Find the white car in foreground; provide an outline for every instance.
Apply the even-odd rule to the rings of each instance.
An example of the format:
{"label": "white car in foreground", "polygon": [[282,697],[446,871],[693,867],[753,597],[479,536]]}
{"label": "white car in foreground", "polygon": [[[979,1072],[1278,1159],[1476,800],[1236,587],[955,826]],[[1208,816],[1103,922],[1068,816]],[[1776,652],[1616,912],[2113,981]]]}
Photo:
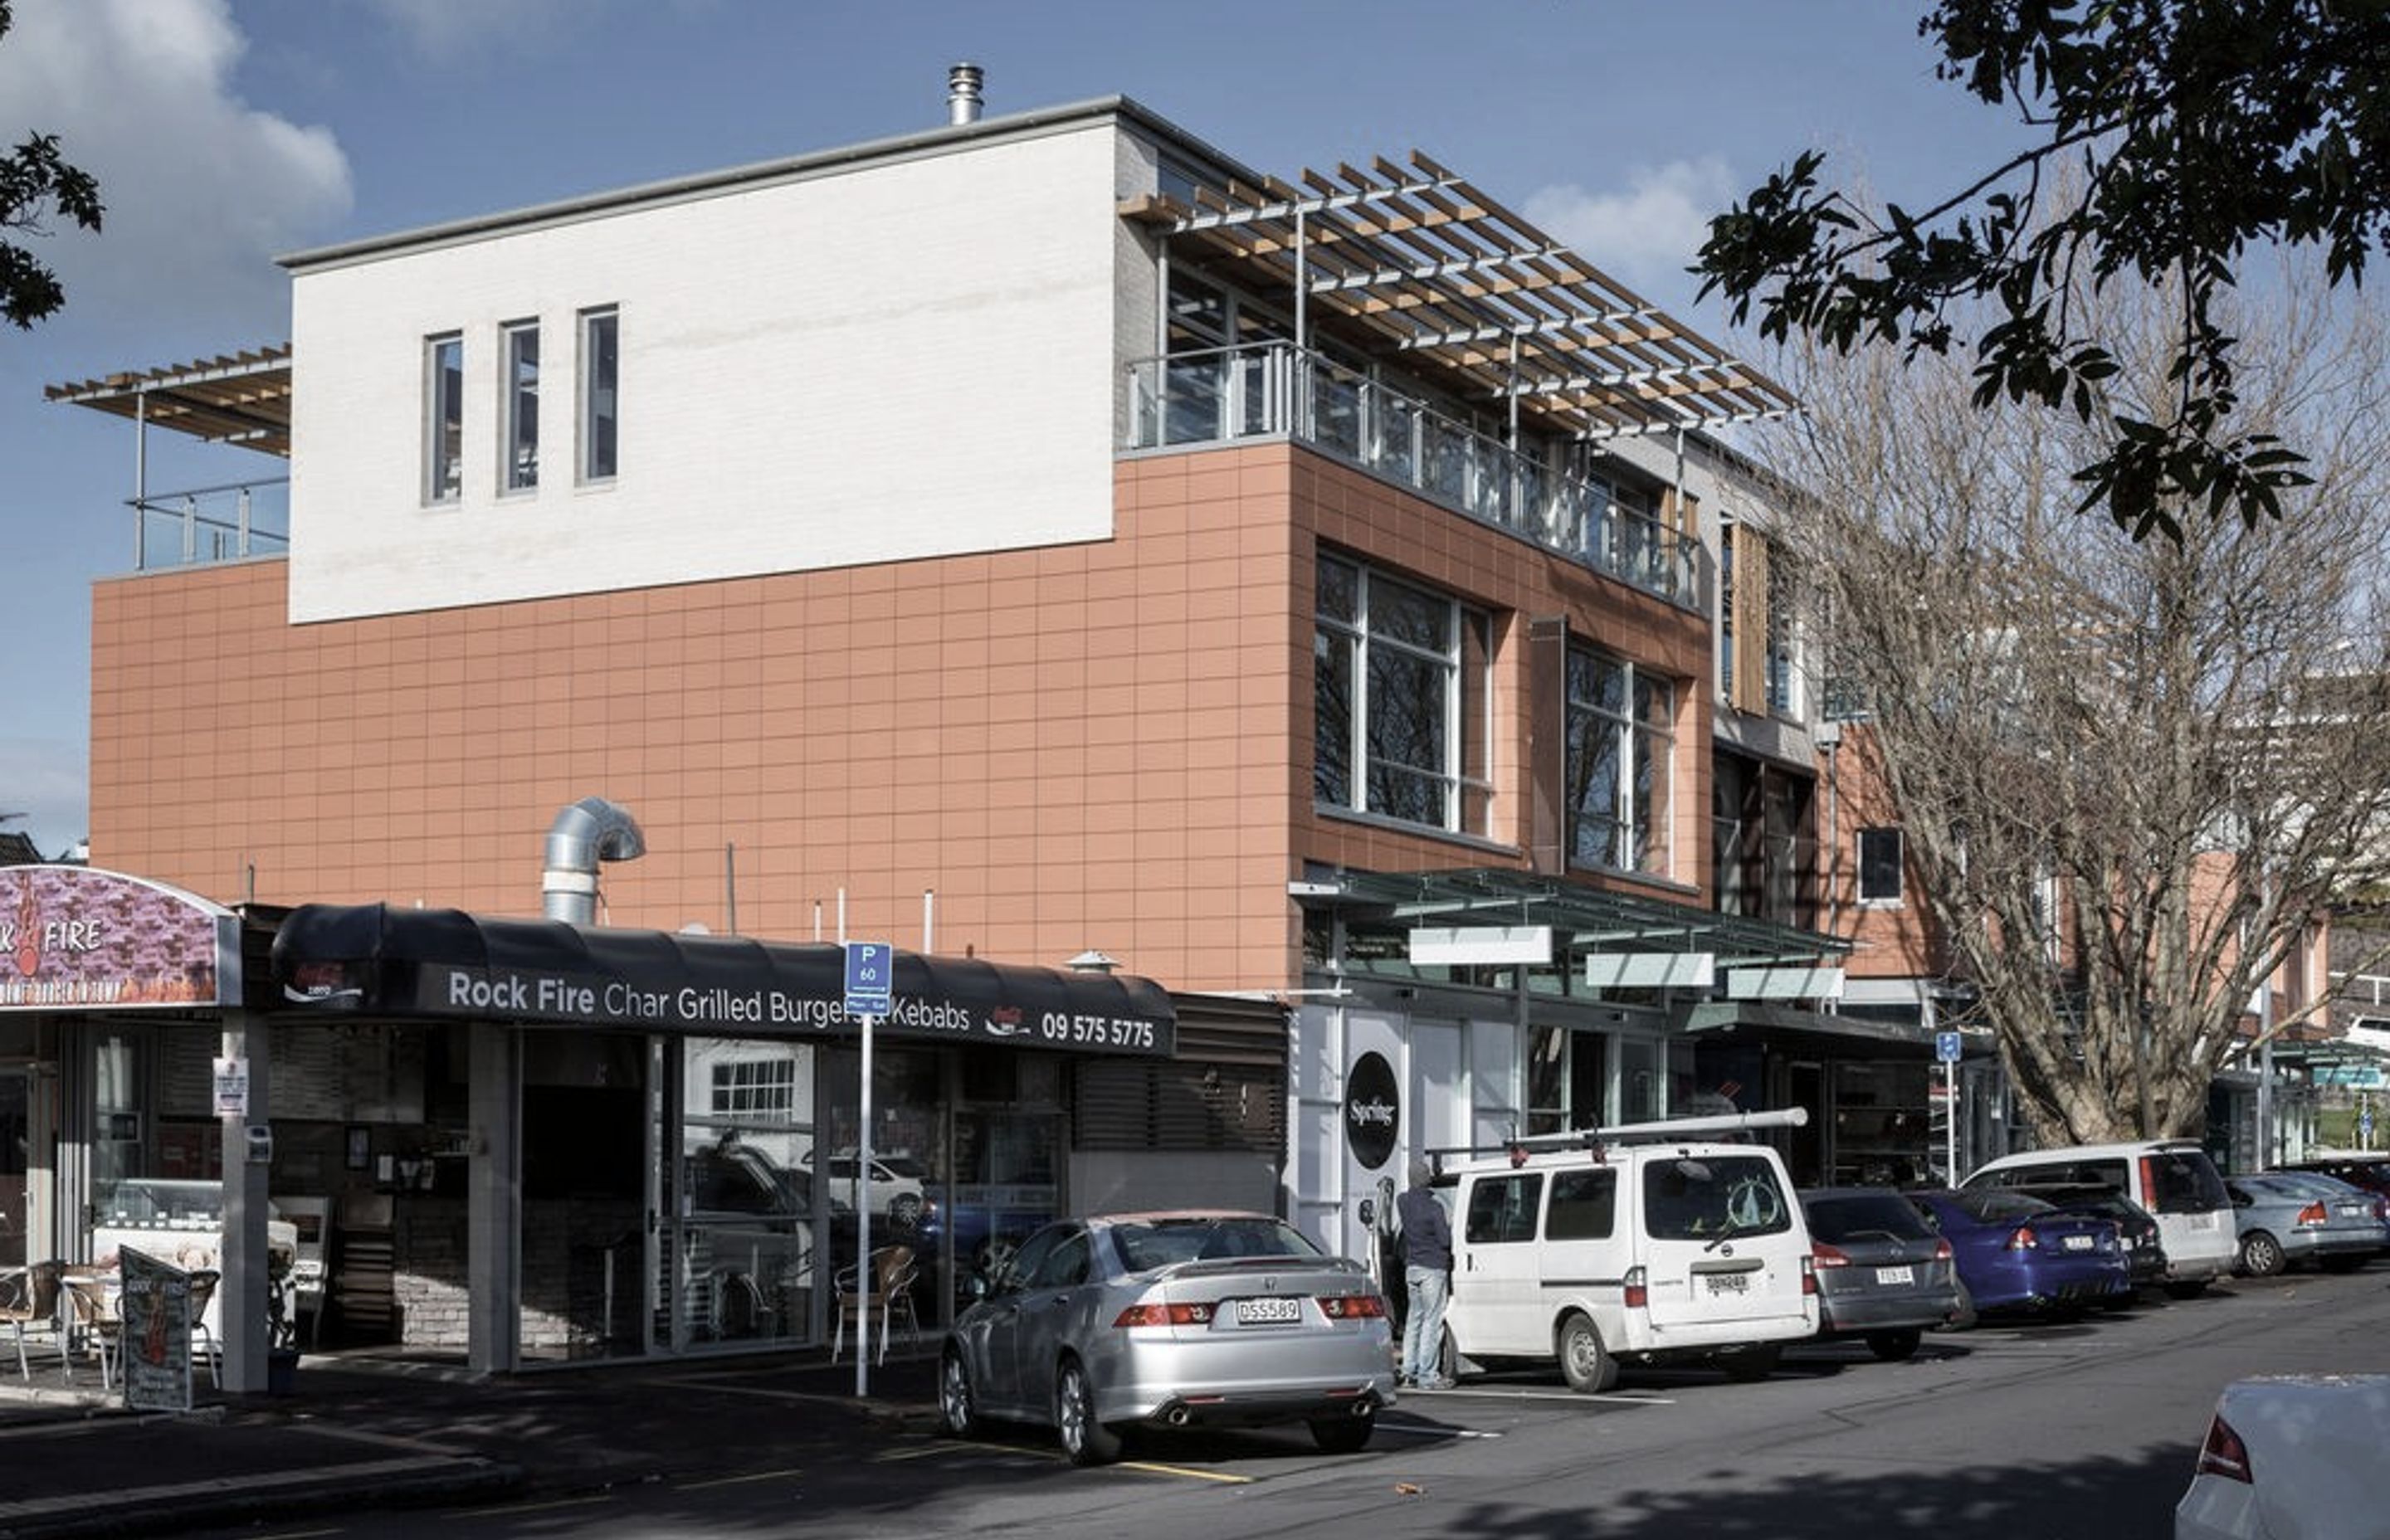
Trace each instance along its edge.
{"label": "white car in foreground", "polygon": [[2192,1482],[2176,1508],[2176,1540],[2325,1540],[2390,1534],[2390,1521],[2379,1509],[2379,1463],[2390,1442],[2390,1374],[2332,1375],[2263,1376],[2232,1382],[2222,1392],[2200,1454]]}

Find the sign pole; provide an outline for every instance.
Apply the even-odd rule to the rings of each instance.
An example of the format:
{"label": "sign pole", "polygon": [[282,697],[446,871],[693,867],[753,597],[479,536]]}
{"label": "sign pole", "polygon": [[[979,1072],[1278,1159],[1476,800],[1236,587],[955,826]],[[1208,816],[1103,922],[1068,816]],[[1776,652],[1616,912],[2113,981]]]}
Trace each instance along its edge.
{"label": "sign pole", "polygon": [[[870,1360],[871,1312],[869,1306],[878,1281],[871,1276],[869,1174],[872,1168],[873,1053],[875,1017],[867,1012],[861,1016],[860,1124],[855,1159],[854,1206],[857,1217],[856,1288],[865,1306],[858,1312],[854,1392],[859,1399],[867,1395],[867,1369]],[[884,1313],[888,1302],[882,1301],[880,1306]]]}
{"label": "sign pole", "polygon": [[[886,943],[848,942],[845,945],[844,1010],[860,1021],[860,1057],[859,1126],[856,1139],[854,1201],[857,1221],[855,1291],[865,1306],[858,1310],[854,1393],[859,1399],[867,1395],[872,1323],[869,1303],[877,1291],[878,1279],[872,1275],[870,1244],[873,1099],[873,1048],[876,1021],[893,1008],[893,948]],[[888,1301],[880,1301],[883,1336]]]}
{"label": "sign pole", "polygon": [[1934,1041],[1935,1054],[1943,1068],[1945,1078],[1946,1182],[1948,1187],[1956,1187],[1960,1180],[1956,1162],[1957,1131],[1960,1109],[1956,1074],[1963,1047],[1961,1034],[1953,1029],[1936,1032]]}
{"label": "sign pole", "polygon": [[1946,1078],[1946,1171],[1949,1185],[1954,1187],[1959,1184],[1959,1174],[1956,1164],[1956,1138],[1959,1110],[1959,1096],[1956,1081],[1957,1062],[1946,1059],[1943,1065]]}

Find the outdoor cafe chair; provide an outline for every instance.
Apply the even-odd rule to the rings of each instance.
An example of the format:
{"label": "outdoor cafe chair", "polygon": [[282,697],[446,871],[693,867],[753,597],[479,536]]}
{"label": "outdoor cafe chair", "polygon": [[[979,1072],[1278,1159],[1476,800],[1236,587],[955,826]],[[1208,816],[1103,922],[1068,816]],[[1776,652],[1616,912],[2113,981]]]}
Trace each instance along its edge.
{"label": "outdoor cafe chair", "polygon": [[837,1306],[832,1354],[833,1363],[842,1355],[848,1324],[855,1324],[859,1353],[867,1352],[875,1314],[879,1321],[880,1339],[877,1361],[884,1363],[894,1316],[905,1316],[909,1337],[919,1330],[911,1293],[918,1276],[914,1250],[909,1246],[893,1245],[877,1249],[870,1254],[871,1287],[861,1287],[861,1269],[852,1264],[835,1274]]}
{"label": "outdoor cafe chair", "polygon": [[27,1340],[46,1335],[58,1348],[62,1370],[71,1375],[65,1334],[60,1320],[63,1264],[47,1260],[22,1270],[16,1280],[16,1296],[0,1303],[0,1316],[12,1329],[22,1379],[31,1381]]}

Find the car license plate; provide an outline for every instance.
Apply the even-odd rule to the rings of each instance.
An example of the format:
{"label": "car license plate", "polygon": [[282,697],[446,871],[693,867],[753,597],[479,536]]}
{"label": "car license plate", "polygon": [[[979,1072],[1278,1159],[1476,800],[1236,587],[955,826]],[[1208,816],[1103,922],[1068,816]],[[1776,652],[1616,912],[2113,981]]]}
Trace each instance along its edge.
{"label": "car license plate", "polygon": [[1749,1274],[1738,1272],[1734,1273],[1715,1273],[1705,1275],[1709,1294],[1740,1294],[1748,1292]]}
{"label": "car license plate", "polygon": [[1237,1304],[1237,1318],[1240,1324],[1281,1324],[1296,1322],[1301,1318],[1301,1302],[1292,1298],[1272,1297],[1240,1299]]}
{"label": "car license plate", "polygon": [[1913,1269],[1908,1265],[1881,1266],[1876,1271],[1876,1280],[1880,1286],[1910,1285],[1914,1280]]}
{"label": "car license plate", "polygon": [[2095,1242],[2092,1237],[2082,1235],[2070,1235],[2062,1238],[2063,1249],[2069,1251],[2088,1251],[2094,1248]]}

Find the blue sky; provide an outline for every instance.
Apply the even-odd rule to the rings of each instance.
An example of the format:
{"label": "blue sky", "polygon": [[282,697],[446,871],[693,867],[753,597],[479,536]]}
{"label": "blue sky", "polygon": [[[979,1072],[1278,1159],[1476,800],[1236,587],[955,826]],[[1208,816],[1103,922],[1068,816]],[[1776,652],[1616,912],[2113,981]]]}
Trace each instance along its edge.
{"label": "blue sky", "polygon": [[[0,142],[52,131],[72,160],[98,177],[109,214],[101,237],[59,232],[37,245],[69,288],[68,310],[31,333],[0,332],[0,544],[10,582],[0,731],[0,807],[50,855],[86,835],[90,584],[133,567],[134,432],[119,419],[44,401],[43,386],[214,356],[288,339],[288,289],[275,256],[368,235],[939,125],[949,63],[981,64],[989,116],[1122,94],[1253,166],[1280,176],[1421,150],[1575,247],[1587,259],[1717,340],[1742,344],[1683,276],[1708,218],[1807,145],[1887,192],[1921,202],[1983,165],[2011,125],[1932,75],[1933,55],[1916,32],[1924,0],[1214,0],[1190,6],[1062,0],[15,0],[16,27],[0,43]],[[151,435],[150,490],[217,484],[276,469],[249,451],[195,448]]]}

